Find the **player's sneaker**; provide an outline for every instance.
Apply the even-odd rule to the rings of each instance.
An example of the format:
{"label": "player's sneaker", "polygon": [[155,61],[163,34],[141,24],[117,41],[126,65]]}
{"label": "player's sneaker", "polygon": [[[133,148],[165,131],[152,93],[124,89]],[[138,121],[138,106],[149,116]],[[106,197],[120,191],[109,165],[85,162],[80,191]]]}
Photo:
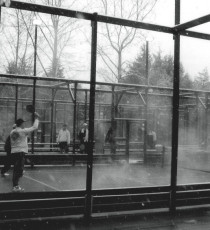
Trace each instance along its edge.
{"label": "player's sneaker", "polygon": [[6,177],[10,175],[9,173],[1,173],[1,177]]}
{"label": "player's sneaker", "polygon": [[12,190],[12,192],[24,192],[24,189],[22,188],[18,185],[19,186],[14,186]]}

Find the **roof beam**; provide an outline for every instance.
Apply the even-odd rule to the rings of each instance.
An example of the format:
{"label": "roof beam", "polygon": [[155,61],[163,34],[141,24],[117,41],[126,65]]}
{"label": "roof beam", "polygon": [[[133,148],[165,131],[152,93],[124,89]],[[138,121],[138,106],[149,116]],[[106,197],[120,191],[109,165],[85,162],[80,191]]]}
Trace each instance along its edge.
{"label": "roof beam", "polygon": [[118,18],[108,16],[98,15],[97,20],[99,22],[107,23],[111,24],[120,25],[128,27],[139,28],[139,29],[152,30],[152,31],[168,33],[172,34],[173,32],[173,28],[165,26],[148,23],[145,23],[137,21],[130,20]]}
{"label": "roof beam", "polygon": [[[210,40],[210,34],[207,34],[189,31],[184,30],[210,21],[210,15],[207,15],[203,17],[196,19],[186,23],[180,24],[174,27],[170,27],[159,25],[135,21],[112,17],[101,15],[97,15],[97,21],[99,22],[112,24],[119,25],[136,28],[154,31],[158,32],[162,32],[172,34],[179,32],[180,32],[180,35],[197,38],[203,39]],[[30,11],[35,12],[58,15],[63,16],[81,19],[88,20],[93,20],[93,14],[79,11],[75,11],[63,8],[44,5],[29,3],[12,0],[10,8],[11,8]]]}
{"label": "roof beam", "polygon": [[[79,11],[75,11],[63,8],[44,5],[29,3],[12,0],[10,8],[11,8],[23,10],[27,10],[29,11],[56,15],[69,17],[87,20],[94,20],[94,18],[93,14]],[[130,27],[139,28],[147,30],[151,30],[161,32],[169,33],[173,34],[173,29],[170,27],[153,24],[140,22],[138,21],[129,20],[118,18],[100,15],[97,15],[97,21],[100,22],[112,24],[125,26]]]}
{"label": "roof beam", "polygon": [[193,27],[206,23],[210,21],[210,14],[207,15],[193,20],[191,20],[191,21],[176,25],[175,27],[174,25],[174,30],[177,32],[179,32]]}
{"label": "roof beam", "polygon": [[57,88],[61,86],[66,84],[66,82],[62,82],[60,83],[59,83],[55,85],[51,86]]}
{"label": "roof beam", "polygon": [[195,38],[207,40],[210,40],[210,34],[208,34],[197,32],[191,31],[185,30],[187,31],[182,31],[178,34],[185,36]]}

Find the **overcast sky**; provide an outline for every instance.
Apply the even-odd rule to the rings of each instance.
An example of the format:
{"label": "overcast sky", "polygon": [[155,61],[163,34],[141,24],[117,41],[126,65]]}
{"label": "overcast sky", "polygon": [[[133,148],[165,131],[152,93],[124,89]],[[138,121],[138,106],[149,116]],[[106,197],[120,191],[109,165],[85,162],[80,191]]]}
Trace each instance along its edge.
{"label": "overcast sky", "polygon": [[[210,41],[200,39],[196,39],[192,38],[182,37],[181,40],[181,61],[183,64],[186,71],[193,77],[203,70],[205,68],[207,68],[210,75]],[[189,21],[201,17],[210,13],[210,0],[181,0],[181,23]],[[159,0],[156,9],[155,17],[156,17],[155,23],[162,25],[170,26],[174,26],[174,0]],[[166,52],[171,52],[172,46],[171,48],[171,43],[170,38],[164,35],[157,37],[158,42],[159,42],[162,49],[165,49]],[[210,34],[209,30],[210,28],[210,23],[206,23],[206,24],[190,29],[191,30],[205,33]]]}

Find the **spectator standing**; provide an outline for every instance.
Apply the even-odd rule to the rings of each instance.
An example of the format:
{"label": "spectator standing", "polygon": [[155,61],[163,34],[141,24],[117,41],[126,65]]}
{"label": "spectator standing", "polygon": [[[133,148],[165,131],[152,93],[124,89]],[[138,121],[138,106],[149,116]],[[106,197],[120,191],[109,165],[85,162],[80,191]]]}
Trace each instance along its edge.
{"label": "spectator standing", "polygon": [[113,154],[115,154],[116,142],[115,143],[114,131],[112,127],[110,127],[107,133],[105,138],[105,142],[110,144],[111,152]]}
{"label": "spectator standing", "polygon": [[70,133],[68,129],[67,130],[67,125],[65,124],[63,124],[63,127],[59,132],[57,139],[57,143],[59,144],[60,152],[63,153],[68,153],[68,147],[70,144]]}
{"label": "spectator standing", "polygon": [[84,123],[82,127],[82,128],[79,133],[80,147],[80,152],[83,153],[87,153],[88,145],[88,138],[89,134],[88,127],[87,123]]}

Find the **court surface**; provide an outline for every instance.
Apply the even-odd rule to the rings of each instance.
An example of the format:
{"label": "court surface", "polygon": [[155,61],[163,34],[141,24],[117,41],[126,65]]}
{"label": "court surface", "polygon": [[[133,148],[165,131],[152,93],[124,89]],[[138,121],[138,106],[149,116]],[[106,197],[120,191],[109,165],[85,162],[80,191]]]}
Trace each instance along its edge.
{"label": "court surface", "polygon": [[[172,218],[168,213],[164,214],[154,214],[139,216],[115,218],[99,220],[95,220],[89,227],[85,226],[82,222],[75,223],[68,220],[62,220],[50,219],[52,220],[34,222],[30,220],[28,223],[17,223],[24,228],[18,229],[31,229],[31,226],[41,229],[60,230],[83,230],[87,229],[92,230],[141,230],[145,229],[166,230],[209,230],[210,222],[210,211],[207,210],[203,211],[197,211],[178,215]],[[154,164],[145,164],[133,161],[128,164],[124,161],[112,162],[105,164],[93,164],[93,189],[133,187],[160,186],[170,184],[170,177],[171,171],[169,158],[162,168],[160,163]],[[20,180],[20,184],[25,190],[25,192],[56,191],[75,190],[86,189],[86,176],[87,166],[85,162],[79,163],[74,166],[70,165],[55,165],[41,166],[35,165],[34,169],[26,165],[24,175]],[[209,152],[199,151],[194,152],[190,149],[181,155],[178,163],[177,180],[178,185],[179,184],[210,183],[210,167]],[[0,177],[0,193],[7,193],[11,192],[12,186],[12,170],[9,170],[10,175],[5,178]],[[13,226],[17,226],[16,222]]]}
{"label": "court surface", "polygon": [[[162,168],[160,164],[154,165],[145,165],[142,163],[135,164],[131,163],[129,164],[124,161],[107,164],[97,164],[93,165],[93,189],[117,188],[130,187],[140,187],[155,186],[170,185],[170,174],[171,172],[170,165],[166,165]],[[26,165],[24,175],[20,180],[20,184],[25,190],[25,192],[52,191],[77,190],[86,189],[86,175],[87,167],[85,163],[74,166],[70,165],[65,165],[35,166],[33,169]],[[197,168],[187,164],[179,164],[177,180],[179,184],[207,183],[210,182],[210,169],[206,163],[205,167],[201,165],[197,164]],[[0,193],[6,193],[11,192],[12,186],[12,174],[13,170],[8,171],[10,175],[5,178],[1,177],[0,180]]]}

